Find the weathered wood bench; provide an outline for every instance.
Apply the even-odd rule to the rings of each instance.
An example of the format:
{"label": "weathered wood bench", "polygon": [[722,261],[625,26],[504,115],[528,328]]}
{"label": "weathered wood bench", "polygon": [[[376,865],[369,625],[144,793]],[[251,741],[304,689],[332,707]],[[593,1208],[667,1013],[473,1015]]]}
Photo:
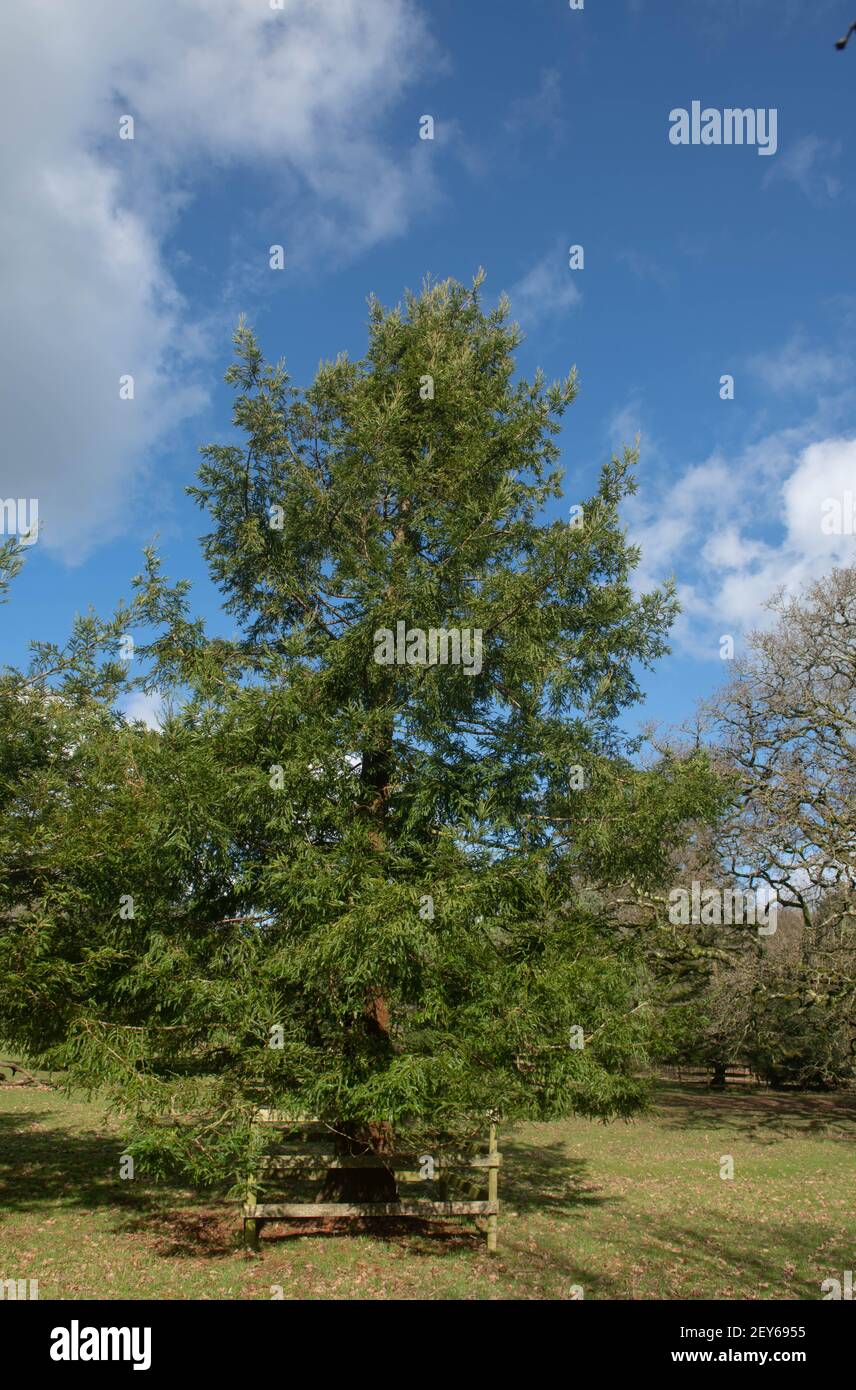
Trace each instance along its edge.
{"label": "weathered wood bench", "polygon": [[[702,1084],[712,1087],[715,1081],[715,1068],[711,1065],[685,1065],[677,1064],[658,1068],[657,1074],[664,1080],[686,1081],[695,1084]],[[763,1086],[768,1085],[761,1077],[754,1073],[747,1064],[727,1064],[722,1073],[722,1085],[737,1084]]]}
{"label": "weathered wood bench", "polygon": [[[262,1222],[282,1219],[408,1217],[427,1219],[459,1217],[486,1219],[487,1250],[492,1254],[497,1250],[499,1205],[498,1178],[501,1156],[497,1146],[497,1127],[490,1124],[487,1152],[440,1151],[435,1155],[395,1154],[340,1155],[330,1149],[331,1129],[312,1121],[297,1122],[273,1110],[259,1110],[255,1123],[279,1130],[280,1152],[265,1156],[248,1179],[243,1214],[244,1245],[258,1251]],[[437,1183],[441,1199],[405,1198],[394,1202],[258,1201],[259,1191],[293,1177],[324,1179],[330,1170],[382,1168],[394,1172],[397,1184]],[[453,1176],[472,1169],[483,1180],[486,1172],[487,1199],[483,1200],[450,1200],[445,1196]]]}

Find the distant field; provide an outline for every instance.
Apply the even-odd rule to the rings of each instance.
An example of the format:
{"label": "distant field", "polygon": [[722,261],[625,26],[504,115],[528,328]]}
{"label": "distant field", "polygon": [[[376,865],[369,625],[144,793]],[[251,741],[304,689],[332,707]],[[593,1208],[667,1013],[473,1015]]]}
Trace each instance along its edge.
{"label": "distant field", "polygon": [[[587,1299],[819,1299],[821,1281],[855,1267],[856,1205],[853,1198],[856,1096],[832,1097],[740,1091],[716,1096],[690,1085],[660,1088],[653,1111],[639,1120],[607,1126],[580,1120],[524,1127],[500,1136],[503,1153],[499,1255],[489,1259],[474,1227],[393,1225],[350,1233],[293,1223],[265,1227],[261,1257],[248,1256],[239,1248],[237,1208],[173,1188],[156,1189],[118,1178],[119,1142],[97,1107],[29,1086],[0,1086],[0,1279],[38,1279],[41,1299],[151,1298],[266,1299],[279,1284],[286,1298],[567,1299],[577,1284]],[[735,1179],[720,1179],[720,1158],[733,1156]]]}

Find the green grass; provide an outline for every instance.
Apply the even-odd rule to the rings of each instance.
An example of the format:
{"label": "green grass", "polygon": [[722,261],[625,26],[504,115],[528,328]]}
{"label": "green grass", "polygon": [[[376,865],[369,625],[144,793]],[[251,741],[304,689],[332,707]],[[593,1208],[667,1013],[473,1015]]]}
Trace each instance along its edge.
{"label": "green grass", "polygon": [[[261,1256],[247,1255],[239,1248],[237,1207],[175,1188],[158,1188],[118,1178],[120,1142],[98,1108],[47,1089],[3,1085],[0,1089],[0,1279],[38,1279],[41,1299],[151,1298],[268,1299],[279,1284],[285,1298],[564,1299],[580,1284],[586,1298],[819,1299],[822,1280],[856,1267],[856,1204],[853,1200],[853,1143],[856,1136],[856,1096],[779,1095],[756,1092],[714,1095],[686,1086],[662,1087],[649,1114],[632,1122],[605,1126],[581,1120],[523,1127],[502,1136],[500,1254],[490,1259],[474,1226],[397,1223],[367,1226],[282,1223],[265,1227]],[[720,1158],[732,1155],[735,1179],[720,1179]]]}

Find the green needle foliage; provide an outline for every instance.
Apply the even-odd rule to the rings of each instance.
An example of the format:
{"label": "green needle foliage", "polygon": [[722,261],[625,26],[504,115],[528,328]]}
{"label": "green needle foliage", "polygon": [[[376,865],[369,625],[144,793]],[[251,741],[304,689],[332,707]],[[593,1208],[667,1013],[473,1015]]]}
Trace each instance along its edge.
{"label": "green needle foliage", "polygon": [[8,602],[8,591],[10,584],[23,565],[23,549],[16,538],[11,538],[0,545],[0,604]]}
{"label": "green needle foliage", "polygon": [[[235,630],[230,640],[210,636],[190,614],[187,584],[170,584],[150,551],[130,609],[100,633],[107,666],[71,674],[68,693],[42,678],[31,701],[18,699],[21,677],[7,676],[3,717],[22,750],[3,763],[0,1035],[113,1095],[129,1116],[130,1151],[156,1168],[178,1165],[200,1181],[239,1173],[251,1146],[250,1115],[259,1104],[318,1118],[376,1148],[455,1141],[486,1128],[487,1117],[626,1116],[640,1104],[650,1016],[645,997],[645,941],[607,909],[611,887],[660,883],[683,826],[713,811],[715,785],[698,755],[640,770],[618,731],[619,714],[640,697],[636,673],[662,655],[676,604],[670,588],[635,597],[630,581],[639,557],[619,526],[618,505],[634,489],[632,452],[607,463],[579,524],[544,520],[545,505],[561,494],[556,435],[577,384],[516,377],[517,327],[479,304],[480,275],[471,289],[442,282],[390,311],[372,301],[366,357],[323,363],[308,390],[293,387],[282,364],[267,365],[249,327],[239,326],[230,370],[237,442],[206,447],[193,495],[209,519],[202,548]],[[169,696],[170,713],[157,733],[111,715],[112,645],[128,629],[146,635],[144,688]],[[457,664],[381,664],[376,633],[405,628],[481,631],[481,660]]]}

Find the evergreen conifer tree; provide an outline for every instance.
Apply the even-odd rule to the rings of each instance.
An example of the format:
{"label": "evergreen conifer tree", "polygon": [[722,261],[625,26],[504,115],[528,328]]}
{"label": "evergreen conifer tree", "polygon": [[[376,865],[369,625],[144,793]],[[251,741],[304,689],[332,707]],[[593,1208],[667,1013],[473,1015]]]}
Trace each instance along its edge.
{"label": "evergreen conifer tree", "polygon": [[[683,826],[710,812],[715,795],[701,754],[639,769],[618,719],[639,698],[638,671],[662,656],[676,604],[670,587],[637,597],[630,581],[639,557],[619,523],[619,504],[634,488],[632,451],[605,463],[596,492],[571,519],[545,519],[545,508],[562,493],[557,432],[577,382],[521,381],[514,372],[519,335],[504,304],[486,313],[475,285],[432,284],[391,311],[372,300],[366,357],[324,362],[307,390],[294,387],[282,364],[268,365],[249,327],[239,326],[227,379],[235,389],[234,441],[205,448],[194,496],[209,520],[203,550],[235,632],[214,637],[192,616],[187,582],[169,583],[151,550],[129,609],[82,635],[108,655],[40,653],[30,704],[19,697],[23,676],[7,674],[2,718],[10,729],[39,714],[47,745],[25,768],[6,765],[0,929],[0,1036],[114,1094],[129,1118],[132,1152],[156,1168],[177,1165],[198,1179],[239,1173],[252,1143],[250,1119],[259,1104],[325,1120],[341,1145],[455,1142],[486,1127],[487,1117],[626,1116],[640,1104],[647,1029],[642,942],[604,909],[604,889],[660,881]],[[169,698],[159,732],[113,717],[120,633],[143,635],[144,686]],[[382,1169],[368,1196],[384,1198],[392,1181]]]}

